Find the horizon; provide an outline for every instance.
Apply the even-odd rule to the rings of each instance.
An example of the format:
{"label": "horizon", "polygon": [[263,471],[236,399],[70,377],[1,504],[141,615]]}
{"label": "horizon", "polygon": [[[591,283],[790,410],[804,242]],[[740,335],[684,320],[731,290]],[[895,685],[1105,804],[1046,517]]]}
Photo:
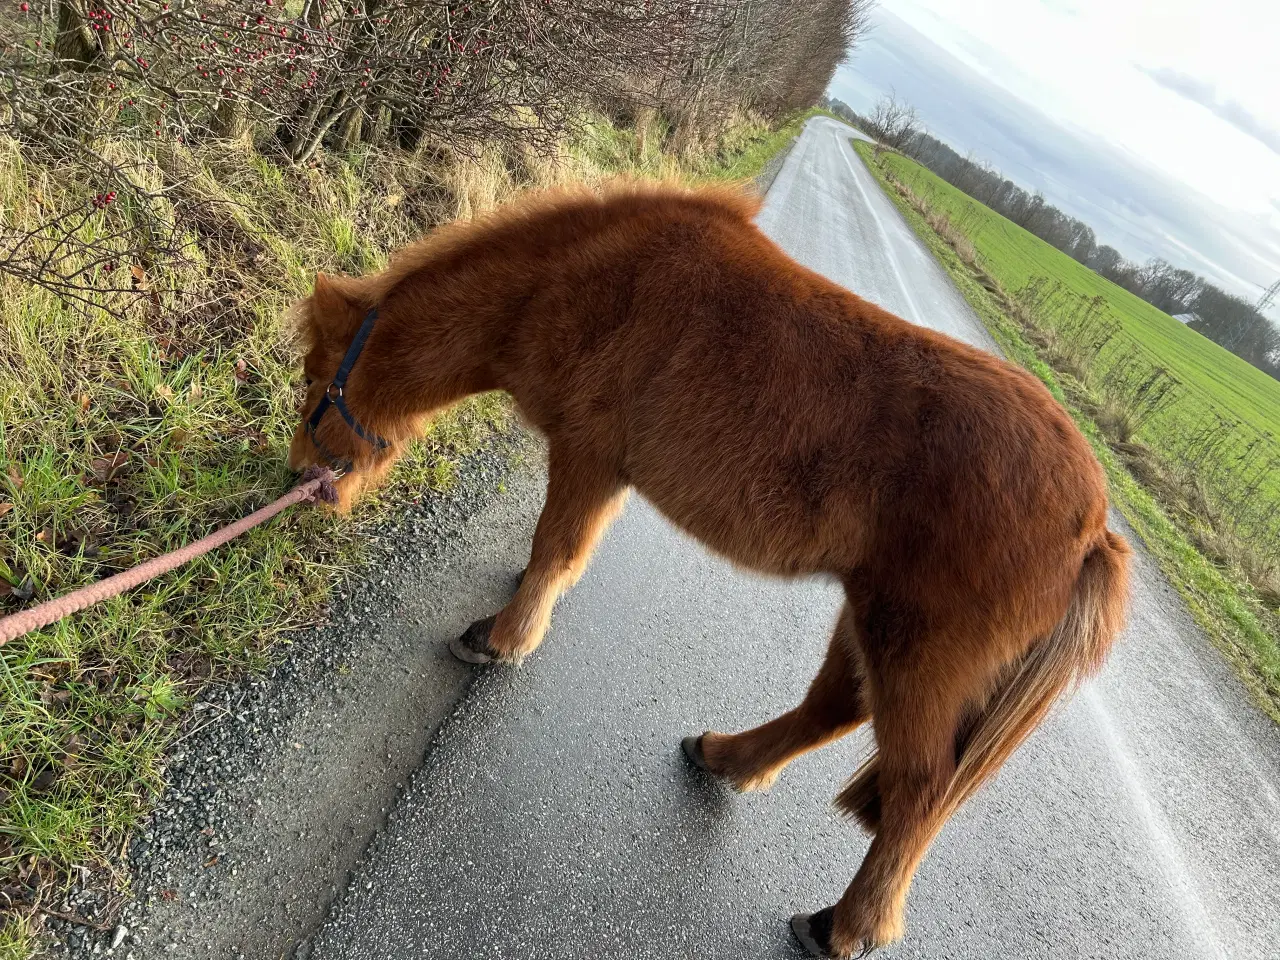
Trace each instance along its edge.
{"label": "horizon", "polygon": [[[1197,2],[1162,4],[1158,20],[1142,3],[1120,8],[1094,0],[883,0],[870,14],[870,28],[832,79],[826,94],[867,115],[881,96],[893,93],[916,108],[926,130],[961,153],[989,162],[1009,178],[1093,227],[1099,240],[1137,263],[1155,256],[1196,273],[1252,303],[1280,276],[1280,120],[1266,90],[1280,90],[1280,60],[1265,54],[1265,36],[1280,37],[1280,10],[1238,0],[1215,6],[1214,16],[1222,29],[1206,29]],[[1277,31],[1254,28],[1243,43],[1237,34],[1250,19],[1275,19]],[[1272,305],[1267,318],[1280,323],[1280,305]],[[1091,59],[1080,59],[1087,42]]]}

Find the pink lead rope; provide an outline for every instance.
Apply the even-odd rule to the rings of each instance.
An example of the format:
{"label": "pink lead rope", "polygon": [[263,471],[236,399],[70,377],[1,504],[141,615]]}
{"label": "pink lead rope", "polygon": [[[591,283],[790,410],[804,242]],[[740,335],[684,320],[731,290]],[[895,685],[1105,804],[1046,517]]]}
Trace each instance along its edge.
{"label": "pink lead rope", "polygon": [[338,478],[329,467],[313,467],[307,470],[299,484],[289,492],[272,503],[243,518],[175,551],[154,558],[138,566],[9,616],[0,619],[0,646],[31,631],[47,626],[89,606],[115,596],[178,567],[222,545],[301,501],[336,503],[338,498],[332,483]]}

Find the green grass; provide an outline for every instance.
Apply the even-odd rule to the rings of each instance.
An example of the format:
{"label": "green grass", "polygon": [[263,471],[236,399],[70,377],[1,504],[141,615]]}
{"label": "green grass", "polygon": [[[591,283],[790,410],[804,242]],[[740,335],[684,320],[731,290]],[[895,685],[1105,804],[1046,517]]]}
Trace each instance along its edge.
{"label": "green grass", "polygon": [[[1108,474],[1112,499],[1139,535],[1186,602],[1197,622],[1231,661],[1260,706],[1280,723],[1280,645],[1277,641],[1276,618],[1240,570],[1210,559],[1193,542],[1195,521],[1173,510],[1134,476],[1088,411],[1101,406],[1095,392],[1068,372],[1054,369],[1031,339],[1028,328],[1014,316],[1008,299],[981,276],[1019,275],[1004,271],[996,258],[1002,253],[1015,257],[1020,249],[1015,238],[984,248],[973,238],[982,267],[975,270],[957,255],[955,246],[932,227],[917,205],[897,190],[885,171],[891,172],[902,183],[912,182],[898,173],[911,161],[885,153],[878,164],[871,146],[855,142],[855,147],[886,192],[949,275],[1009,357],[1038,376],[1071,413],[1093,447]],[[965,207],[958,202],[946,210],[958,212],[952,223],[962,224]],[[1043,265],[1052,265],[1052,259],[1036,248]],[[932,184],[939,196],[946,192]]]}
{"label": "green grass", "polygon": [[746,179],[758,175],[769,161],[799,135],[805,123],[812,117],[818,115],[831,115],[828,111],[818,108],[813,108],[774,130],[759,125],[738,127],[738,136],[730,140],[717,156],[717,166],[710,171],[708,179],[729,181]]}
{"label": "green grass", "polygon": [[813,108],[796,115],[780,125],[771,126],[753,118],[734,118],[714,143],[693,142],[673,148],[671,141],[676,134],[660,116],[643,117],[634,127],[620,128],[601,119],[591,121],[570,148],[571,156],[595,168],[653,178],[678,177],[695,182],[720,182],[745,181],[759,174],[769,160],[798,136],[806,121],[816,115],[831,115],[820,108]]}
{"label": "green grass", "polygon": [[[737,121],[714,143],[673,153],[661,122],[642,134],[593,120],[554,162],[532,157],[516,172],[495,156],[433,167],[413,157],[365,154],[304,167],[280,166],[242,146],[205,147],[199,154],[162,145],[138,156],[157,179],[171,174],[207,204],[185,226],[191,262],[155,282],[184,290],[113,313],[73,311],[38,289],[0,277],[0,613],[17,608],[16,590],[47,599],[181,545],[279,496],[293,481],[283,462],[296,417],[301,372],[281,318],[290,302],[306,293],[316,270],[368,272],[430,225],[501,203],[525,186],[625,173],[702,178],[753,176],[804,118],[779,131]],[[0,648],[0,893],[18,904],[0,918],[0,960],[26,958],[39,942],[43,906],[56,906],[73,868],[86,868],[102,888],[127,884],[120,853],[164,785],[164,759],[200,686],[263,667],[291,630],[311,621],[336,583],[361,565],[360,529],[412,491],[447,489],[458,459],[509,425],[509,402],[486,394],[439,420],[397,468],[384,491],[347,522],[318,510],[298,509],[168,576]],[[0,141],[0,221],[13,227],[37,221],[50,200],[71,205],[94,194],[57,168],[30,163],[12,141]],[[105,229],[130,211],[114,206],[86,228]]]}

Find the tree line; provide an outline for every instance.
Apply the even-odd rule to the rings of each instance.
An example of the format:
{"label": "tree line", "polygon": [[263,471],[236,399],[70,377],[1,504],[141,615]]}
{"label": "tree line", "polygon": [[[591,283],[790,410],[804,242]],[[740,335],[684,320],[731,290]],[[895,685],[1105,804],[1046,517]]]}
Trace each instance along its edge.
{"label": "tree line", "polygon": [[[0,124],[32,159],[51,159],[93,187],[74,207],[53,212],[39,231],[16,231],[0,212],[0,269],[69,296],[89,290],[85,272],[127,256],[123,246],[145,244],[150,261],[174,254],[174,205],[184,200],[170,179],[157,183],[151,160],[119,146],[130,141],[168,150],[233,139],[284,162],[306,163],[320,151],[347,152],[369,147],[454,155],[494,148],[512,153],[549,148],[592,109],[624,122],[646,109],[660,112],[677,138],[707,137],[738,111],[776,119],[817,102],[836,67],[864,30],[869,0],[300,0],[0,0]],[[131,214],[130,237],[119,235],[95,253],[82,246],[85,225],[126,204]]]}
{"label": "tree line", "polygon": [[980,159],[963,155],[924,130],[915,109],[891,95],[880,99],[870,117],[862,117],[840,100],[829,101],[828,108],[881,142],[911,157],[950,184],[1115,283],[1170,315],[1195,314],[1189,326],[1272,376],[1280,380],[1280,330],[1251,303],[1212,284],[1203,277],[1155,257],[1141,264],[1126,258],[1113,247],[1099,242],[1091,226],[1048,203],[1040,192],[1029,192]]}

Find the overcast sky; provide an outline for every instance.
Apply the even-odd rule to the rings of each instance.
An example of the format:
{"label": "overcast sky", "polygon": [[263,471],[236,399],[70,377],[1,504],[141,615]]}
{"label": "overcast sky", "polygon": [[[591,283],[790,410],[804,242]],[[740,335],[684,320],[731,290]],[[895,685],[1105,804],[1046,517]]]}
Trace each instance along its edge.
{"label": "overcast sky", "polygon": [[829,93],[865,113],[889,89],[916,106],[929,130],[964,154],[971,152],[1093,226],[1101,239],[1135,260],[1155,255],[1197,271],[1250,300],[1280,276],[1280,0],[882,0],[872,15],[872,28],[834,78]]}

